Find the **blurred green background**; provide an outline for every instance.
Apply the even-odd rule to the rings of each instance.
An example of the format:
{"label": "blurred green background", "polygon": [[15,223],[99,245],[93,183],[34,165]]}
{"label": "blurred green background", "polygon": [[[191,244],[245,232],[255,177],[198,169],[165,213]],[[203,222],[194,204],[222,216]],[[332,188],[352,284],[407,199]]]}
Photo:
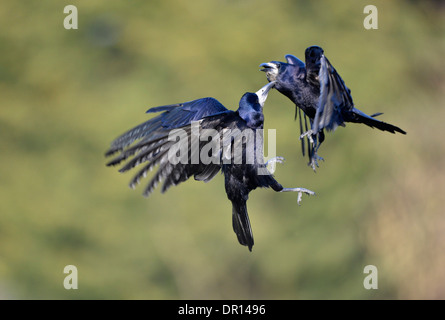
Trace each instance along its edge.
{"label": "blurred green background", "polygon": [[[293,1],[289,0],[97,1],[2,1],[0,5],[0,162],[0,299],[445,299],[445,218],[442,200],[445,194],[443,123],[445,116],[445,7],[443,1]],[[149,118],[144,112],[150,107],[212,96],[231,109],[236,109],[242,93],[256,90],[266,83],[265,75],[259,71],[259,63],[283,59],[288,52],[303,58],[306,46],[320,45],[352,91],[356,106],[367,113],[385,112],[381,119],[406,129],[407,136],[387,134],[361,125],[350,124],[329,135],[319,152],[326,160],[315,174],[301,155],[293,103],[273,90],[265,106],[265,128],[277,129],[277,154],[287,159],[277,168],[276,177],[285,187],[307,187],[317,192],[317,197],[305,197],[298,208],[295,195],[256,189],[247,201],[256,244],[252,253],[238,243],[231,225],[231,204],[226,198],[222,174],[207,184],[191,180],[162,194],[157,189],[149,199],[142,197],[143,186],[131,191],[127,185],[133,173],[119,174],[115,168],[105,167],[104,153],[114,137]],[[63,8],[70,3],[78,8],[79,30],[65,30]],[[365,30],[363,8],[370,3],[378,8],[378,30]],[[66,290],[63,286],[65,265],[78,267],[78,290]],[[378,267],[378,290],[366,290],[363,286],[365,265]]]}

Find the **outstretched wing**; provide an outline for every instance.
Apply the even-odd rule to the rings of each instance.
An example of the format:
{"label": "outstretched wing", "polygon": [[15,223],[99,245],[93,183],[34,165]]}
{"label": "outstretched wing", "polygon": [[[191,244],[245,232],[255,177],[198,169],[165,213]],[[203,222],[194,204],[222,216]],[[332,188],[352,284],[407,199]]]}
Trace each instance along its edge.
{"label": "outstretched wing", "polygon": [[354,106],[350,89],[346,87],[345,83],[323,53],[320,58],[320,69],[319,74],[320,90],[320,94],[317,111],[313,123],[313,131],[317,132],[325,128],[328,130],[335,130],[340,125],[344,125],[344,120],[342,115],[342,111],[351,111]]}
{"label": "outstretched wing", "polygon": [[[197,139],[193,140],[192,136],[195,130],[218,128],[229,117],[235,113],[228,110],[213,98],[205,98],[181,104],[158,107],[149,110],[149,112],[165,111],[156,117],[128,131],[111,143],[111,149],[107,151],[106,155],[111,155],[118,151],[122,152],[107,164],[109,166],[116,165],[131,157],[119,171],[125,172],[137,166],[143,165],[130,182],[130,187],[134,188],[146,174],[157,166],[158,169],[142,193],[147,196],[154,190],[159,183],[163,181],[162,192],[166,191],[170,186],[179,184],[193,176],[197,180],[208,182],[221,170],[221,163],[220,159],[206,163],[202,162],[199,156],[205,143]],[[215,135],[219,132],[214,129]]]}
{"label": "outstretched wing", "polygon": [[146,113],[154,113],[164,111],[161,115],[147,121],[124,133],[113,141],[110,148],[106,153],[107,156],[111,155],[118,151],[122,151],[126,147],[135,141],[142,138],[147,137],[151,140],[159,136],[160,137],[167,130],[184,126],[189,124],[193,121],[199,120],[208,116],[226,112],[228,111],[219,101],[211,97],[207,97],[183,103],[169,105],[156,107],[149,109]]}

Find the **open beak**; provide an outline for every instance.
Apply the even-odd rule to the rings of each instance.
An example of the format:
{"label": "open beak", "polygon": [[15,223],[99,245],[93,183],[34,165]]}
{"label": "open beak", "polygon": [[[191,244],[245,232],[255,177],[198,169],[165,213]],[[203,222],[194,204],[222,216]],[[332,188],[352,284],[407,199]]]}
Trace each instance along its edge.
{"label": "open beak", "polygon": [[274,61],[269,62],[260,64],[261,69],[259,70],[265,72],[266,74],[267,79],[271,82],[276,80],[278,75],[279,71],[280,64]]}
{"label": "open beak", "polygon": [[259,101],[259,104],[263,107],[266,100],[268,96],[269,91],[274,87],[275,83],[275,81],[272,81],[264,86],[259,90],[255,93],[258,97]]}
{"label": "open beak", "polygon": [[260,67],[263,68],[259,70],[265,72],[266,72],[270,69],[275,68],[275,65],[274,64],[269,62],[270,63],[264,63],[260,64]]}

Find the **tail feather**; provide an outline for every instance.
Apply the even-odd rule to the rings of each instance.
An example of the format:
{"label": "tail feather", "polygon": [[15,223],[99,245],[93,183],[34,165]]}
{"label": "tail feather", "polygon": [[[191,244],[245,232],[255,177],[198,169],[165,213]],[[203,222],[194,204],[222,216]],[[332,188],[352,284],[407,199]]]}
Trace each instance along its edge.
{"label": "tail feather", "polygon": [[378,120],[373,117],[375,117],[381,114],[382,113],[377,113],[370,116],[355,108],[352,109],[354,116],[353,122],[363,123],[373,128],[376,128],[383,131],[387,131],[393,133],[394,133],[398,132],[402,134],[406,134],[406,132],[400,128],[391,124]]}
{"label": "tail feather", "polygon": [[232,202],[232,217],[233,229],[237,236],[239,243],[245,246],[248,246],[250,252],[254,244],[254,241],[251,227],[250,222],[247,211],[246,202],[244,201],[240,203]]}

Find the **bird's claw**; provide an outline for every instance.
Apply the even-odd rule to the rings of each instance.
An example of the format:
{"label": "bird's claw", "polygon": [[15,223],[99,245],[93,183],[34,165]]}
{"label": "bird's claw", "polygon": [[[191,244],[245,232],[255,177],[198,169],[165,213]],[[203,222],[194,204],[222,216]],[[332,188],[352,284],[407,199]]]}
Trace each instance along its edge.
{"label": "bird's claw", "polygon": [[276,163],[284,163],[285,160],[284,157],[278,157],[280,156],[269,159],[265,164],[265,166],[268,167],[270,166],[270,168],[268,168],[268,171],[273,174],[275,171],[276,167]]}
{"label": "bird's claw", "polygon": [[304,188],[299,188],[301,190],[298,193],[297,201],[298,205],[301,205],[302,197],[303,193],[307,194],[308,195],[315,195],[315,192],[312,191]]}
{"label": "bird's claw", "polygon": [[284,163],[285,159],[286,158],[278,156],[270,159],[266,162],[266,166],[270,165],[268,164],[280,163]]}
{"label": "bird's claw", "polygon": [[298,192],[297,201],[298,205],[300,205],[302,200],[302,197],[303,193],[309,195],[315,195],[315,192],[312,191],[308,189],[304,188],[285,188],[280,191],[282,192]]}
{"label": "bird's claw", "polygon": [[319,166],[318,160],[324,161],[324,158],[321,157],[316,154],[315,154],[310,158],[310,162],[308,164],[315,172],[317,167],[318,168]]}

